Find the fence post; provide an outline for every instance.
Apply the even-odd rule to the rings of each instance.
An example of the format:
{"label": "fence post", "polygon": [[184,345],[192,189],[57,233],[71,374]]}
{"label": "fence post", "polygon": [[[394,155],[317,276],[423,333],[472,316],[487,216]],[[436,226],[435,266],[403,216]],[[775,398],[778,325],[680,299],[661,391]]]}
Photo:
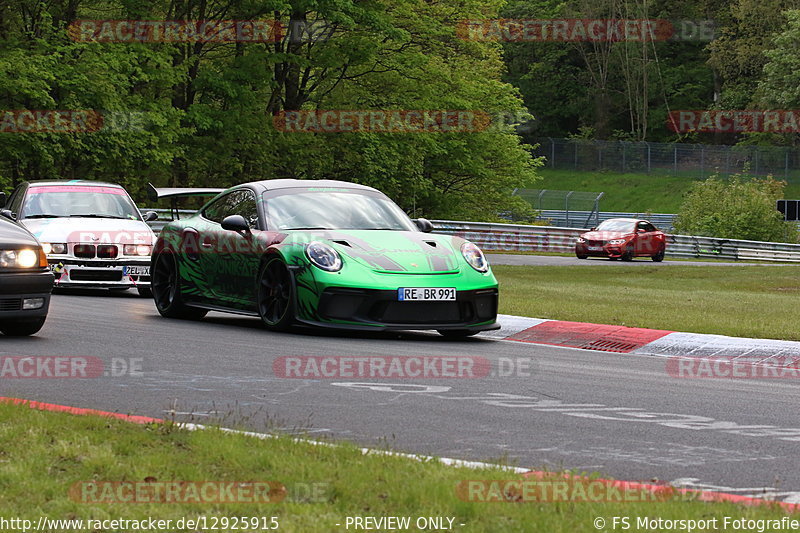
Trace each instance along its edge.
{"label": "fence post", "polygon": [[552,138],[548,137],[550,141],[551,145],[551,168],[555,168],[555,144]]}
{"label": "fence post", "polygon": [[604,193],[605,192],[602,192],[596,197],[595,202],[595,223],[594,225],[595,227],[599,225],[599,200],[603,197]]}
{"label": "fence post", "polygon": [[677,144],[673,144],[673,171],[677,176]]}
{"label": "fence post", "polygon": [[704,162],[705,164],[704,157],[704,145],[701,144],[701,153],[700,172],[700,176],[702,180],[704,177]]}
{"label": "fence post", "polygon": [[538,210],[541,211],[542,209],[542,198],[543,194],[547,191],[544,189],[542,189],[539,194],[538,197]]}
{"label": "fence post", "polygon": [[759,158],[758,160],[759,151],[757,147],[754,148],[755,156],[754,154],[755,162],[755,167],[754,174],[758,176]]}
{"label": "fence post", "polygon": [[574,191],[571,191],[566,195],[565,199],[565,203],[566,227],[572,227],[570,226],[569,217],[569,199],[571,195],[572,195]]}
{"label": "fence post", "polygon": [[622,147],[622,165],[621,172],[623,173],[625,172],[626,164],[626,143],[622,141],[618,141],[621,143]]}
{"label": "fence post", "polygon": [[785,168],[784,179],[788,182],[789,159],[789,147],[785,148]]}
{"label": "fence post", "polygon": [[574,148],[574,170],[577,170],[578,166],[578,142],[574,140],[573,144]]}
{"label": "fence post", "polygon": [[598,170],[602,170],[602,145],[601,143],[600,145],[598,141],[595,141],[595,146],[597,146],[598,160]]}
{"label": "fence post", "polygon": [[731,148],[727,146],[726,151],[726,162],[725,171],[726,175],[730,175],[730,156]]}
{"label": "fence post", "polygon": [[647,174],[651,173],[651,146],[649,142],[647,142]]}

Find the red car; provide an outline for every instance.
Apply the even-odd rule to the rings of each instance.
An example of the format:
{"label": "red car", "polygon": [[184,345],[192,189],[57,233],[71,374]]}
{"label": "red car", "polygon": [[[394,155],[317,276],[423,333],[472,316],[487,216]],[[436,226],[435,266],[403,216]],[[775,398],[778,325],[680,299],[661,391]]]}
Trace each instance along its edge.
{"label": "red car", "polygon": [[651,257],[653,261],[660,262],[664,258],[666,246],[666,235],[648,221],[628,218],[617,218],[604,221],[599,226],[580,236],[577,240],[575,247],[575,254],[580,259],[585,259],[590,256],[597,257],[607,257],[612,260],[621,259],[625,261],[631,261],[635,256]]}

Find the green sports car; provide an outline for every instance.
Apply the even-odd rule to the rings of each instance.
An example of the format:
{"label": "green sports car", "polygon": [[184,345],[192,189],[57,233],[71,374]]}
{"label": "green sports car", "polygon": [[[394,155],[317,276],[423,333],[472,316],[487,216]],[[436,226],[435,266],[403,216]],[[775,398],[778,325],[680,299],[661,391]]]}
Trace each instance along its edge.
{"label": "green sports car", "polygon": [[152,292],[159,314],[171,318],[200,319],[210,310],[259,316],[268,329],[281,331],[296,323],[318,326],[362,330],[436,330],[446,336],[462,337],[497,328],[498,284],[480,248],[459,237],[430,233],[433,225],[425,219],[412,220],[382,192],[369,187],[340,181],[283,179],[246,183],[223,191],[212,189],[152,189],[158,198],[220,192],[194,215],[168,223],[160,233],[151,258]]}

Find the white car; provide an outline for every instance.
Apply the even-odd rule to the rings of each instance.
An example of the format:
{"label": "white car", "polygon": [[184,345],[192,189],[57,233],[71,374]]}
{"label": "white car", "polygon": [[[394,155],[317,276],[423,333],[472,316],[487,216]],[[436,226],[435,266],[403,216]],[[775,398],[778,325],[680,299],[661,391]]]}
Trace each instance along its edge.
{"label": "white car", "polygon": [[55,287],[125,289],[136,288],[142,296],[150,296],[150,255],[157,236],[146,222],[157,219],[156,212],[148,212],[144,217],[124,188],[115,184],[82,180],[24,182],[15,189],[3,207],[3,214],[16,220],[27,228],[41,242],[51,269],[55,276]]}

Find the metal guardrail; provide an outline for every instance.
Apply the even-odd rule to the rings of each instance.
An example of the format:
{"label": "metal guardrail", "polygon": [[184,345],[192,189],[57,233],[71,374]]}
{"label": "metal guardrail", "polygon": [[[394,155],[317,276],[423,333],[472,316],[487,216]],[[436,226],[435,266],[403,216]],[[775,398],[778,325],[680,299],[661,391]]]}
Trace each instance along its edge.
{"label": "metal guardrail", "polygon": [[[433,220],[435,232],[454,235],[470,240],[486,251],[495,252],[573,252],[576,238],[587,230],[583,229],[548,226],[537,226],[491,223]],[[666,255],[671,257],[694,258],[712,258],[732,260],[800,262],[800,244],[777,243],[692,236],[676,235],[669,234]]]}
{"label": "metal guardrail", "polygon": [[[574,228],[457,221],[433,220],[434,232],[458,236],[470,240],[487,252],[573,252],[576,238],[587,230],[582,228]],[[721,239],[705,237],[674,235],[669,234],[666,256],[689,258],[712,258],[732,260],[800,262],[800,244],[775,243],[754,241]],[[142,208],[141,211],[156,211],[161,219],[148,223],[158,233],[170,220],[170,209],[148,209]],[[193,214],[195,210],[179,210],[179,214]]]}
{"label": "metal guardrail", "polygon": [[613,218],[628,218],[645,219],[657,226],[661,230],[667,232],[672,231],[674,220],[677,214],[649,213],[610,212],[579,211],[550,210],[541,210],[537,219],[549,221],[554,226],[576,228],[584,228],[590,225],[599,225],[600,222]]}

